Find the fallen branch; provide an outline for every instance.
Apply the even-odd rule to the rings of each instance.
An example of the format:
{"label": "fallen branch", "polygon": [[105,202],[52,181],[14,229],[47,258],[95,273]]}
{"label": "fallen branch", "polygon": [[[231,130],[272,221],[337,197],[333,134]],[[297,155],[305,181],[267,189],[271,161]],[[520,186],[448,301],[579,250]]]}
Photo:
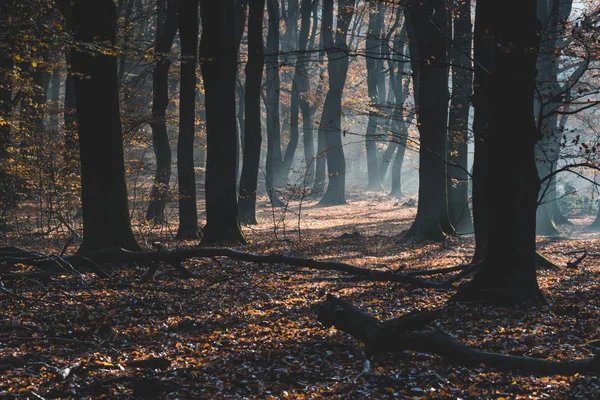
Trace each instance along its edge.
{"label": "fallen branch", "polygon": [[5,263],[9,265],[21,264],[28,265],[43,269],[48,269],[53,270],[60,269],[75,273],[80,274],[74,267],[74,265],[81,267],[87,267],[97,275],[102,278],[108,278],[109,275],[89,259],[79,256],[48,256],[37,252],[25,250],[17,247],[4,247],[0,249],[0,263]]}
{"label": "fallen branch", "polygon": [[[404,274],[400,274],[390,271],[382,271],[363,268],[340,262],[330,261],[322,261],[279,254],[257,254],[242,252],[226,248],[199,248],[175,250],[134,252],[118,248],[110,248],[97,251],[89,256],[92,260],[104,262],[142,262],[151,263],[159,261],[172,265],[183,273],[185,268],[180,264],[184,261],[193,258],[203,258],[226,257],[242,261],[264,264],[284,264],[299,267],[342,272],[350,274],[372,281],[396,282],[410,284],[424,288],[433,288],[444,289],[451,288],[452,284],[444,282],[436,282]],[[189,276],[193,276],[191,272]]]}
{"label": "fallen branch", "polygon": [[482,366],[500,371],[520,371],[525,374],[544,375],[573,375],[577,373],[585,373],[596,374],[600,373],[600,357],[589,358],[570,361],[551,361],[529,357],[505,355],[486,352],[474,349],[457,341],[449,335],[440,331],[416,331],[423,328],[435,317],[437,313],[427,312],[419,312],[382,322],[354,306],[348,302],[328,295],[326,301],[318,305],[318,320],[326,326],[333,326],[365,343],[368,354],[396,353],[408,350],[439,355],[445,359],[460,365],[472,367]]}
{"label": "fallen branch", "polygon": [[587,251],[584,251],[582,255],[578,257],[575,261],[571,262],[567,262],[566,266],[569,268],[573,269],[577,269],[579,265],[588,255]]}

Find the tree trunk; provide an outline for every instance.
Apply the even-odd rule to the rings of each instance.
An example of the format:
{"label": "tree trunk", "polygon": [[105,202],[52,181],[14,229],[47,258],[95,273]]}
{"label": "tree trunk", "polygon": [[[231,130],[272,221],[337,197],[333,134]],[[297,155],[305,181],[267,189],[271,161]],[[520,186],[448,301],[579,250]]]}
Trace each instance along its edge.
{"label": "tree trunk", "polygon": [[158,0],[157,7],[158,11],[157,26],[154,50],[157,58],[155,69],[153,75],[153,97],[151,126],[153,147],[156,159],[156,168],[154,180],[150,195],[150,199],[145,219],[157,223],[162,223],[166,221],[164,212],[169,196],[169,184],[171,173],[171,150],[167,128],[166,113],[169,100],[169,91],[168,78],[171,62],[168,57],[177,29],[177,9],[179,5],[179,0]]}
{"label": "tree trunk", "polygon": [[[445,161],[446,155],[448,104],[447,40],[445,35],[440,32],[446,32],[447,20],[444,0],[436,0],[428,3],[413,3],[406,11],[413,28],[408,30],[410,40],[417,42],[419,57],[419,74],[417,104],[418,118],[418,125],[420,137],[419,162],[419,190],[417,214],[412,226],[405,234],[406,238],[418,238],[439,241],[443,240],[446,234],[453,234],[453,228],[449,221],[447,201],[447,170]],[[414,38],[410,37],[412,31]]]}
{"label": "tree trunk", "polygon": [[279,24],[280,20],[279,15],[279,4],[278,0],[267,0],[267,7],[269,20],[268,25],[268,31],[266,49],[267,53],[266,60],[266,80],[265,84],[266,92],[266,99],[265,103],[267,116],[267,145],[266,168],[266,180],[267,190],[272,206],[283,206],[276,191],[281,185],[279,177],[281,173],[282,163],[281,140],[280,111],[279,113],[280,101],[279,53]]}
{"label": "tree trunk", "polygon": [[179,134],[177,148],[178,185],[179,189],[179,226],[177,236],[182,239],[194,239],[198,237],[198,220],[196,198],[196,185],[194,159],[194,153],[196,93],[196,66],[198,42],[198,0],[185,0],[180,3],[178,20],[182,59],[181,66],[180,89],[180,113]]}
{"label": "tree trunk", "polygon": [[[410,79],[406,75],[408,62],[402,61],[397,62],[397,67],[391,61],[389,62],[390,78],[390,90],[394,92],[395,106],[392,119],[392,124],[394,135],[394,139],[396,146],[396,153],[392,168],[392,182],[390,196],[399,197],[403,196],[401,184],[401,171],[405,153],[408,137],[408,125],[409,121],[408,117],[404,115],[404,104],[408,96],[408,92]],[[400,32],[395,35],[393,43],[394,54],[406,54],[407,48],[406,44],[407,38],[407,25],[406,20]],[[381,174],[382,179],[386,174]],[[396,73],[395,68],[398,68]]]}
{"label": "tree trunk", "polygon": [[329,88],[323,109],[319,132],[323,131],[325,138],[327,165],[329,179],[326,191],[319,203],[324,206],[346,204],[345,193],[346,164],[343,149],[341,124],[342,114],[342,97],[347,75],[349,61],[347,39],[346,35],[355,10],[355,0],[344,0],[338,4],[338,17],[334,40],[333,27],[333,0],[324,0],[322,30],[328,58]]}
{"label": "tree trunk", "polygon": [[0,116],[3,120],[0,124],[0,229],[3,225],[7,209],[15,204],[11,195],[13,191],[11,182],[9,162],[10,156],[7,151],[11,144],[10,131],[10,121],[13,108],[12,90],[13,84],[13,74],[14,62],[11,56],[0,56]]}
{"label": "tree trunk", "polygon": [[[488,143],[489,166],[496,166],[489,169],[488,180],[489,184],[485,186],[485,197],[490,205],[493,198],[495,207],[489,207],[487,246],[483,263],[473,280],[461,286],[455,298],[459,300],[482,300],[501,303],[512,303],[535,299],[541,295],[536,278],[536,249],[535,234],[537,201],[539,182],[534,153],[537,135],[533,111],[537,50],[540,42],[536,30],[536,1],[509,0],[501,3],[492,2],[480,4],[486,16],[495,16],[485,30],[493,34],[494,64],[491,70],[490,87],[490,111]],[[511,154],[511,162],[506,162],[506,154]],[[514,13],[514,9],[519,9],[519,13]],[[512,23],[507,23],[509,16]]]}
{"label": "tree trunk", "polygon": [[448,205],[450,221],[457,231],[461,233],[469,233],[473,231],[473,225],[469,205],[468,182],[469,178],[468,169],[468,125],[470,102],[473,83],[473,71],[470,57],[472,42],[471,6],[469,0],[459,2],[455,12],[459,14],[453,17],[453,44],[450,50],[450,59],[452,67],[452,91],[449,114],[448,131],[448,159],[450,164],[448,168]]}
{"label": "tree trunk", "polygon": [[256,207],[257,185],[260,162],[260,154],[262,138],[261,115],[260,104],[262,76],[264,65],[264,52],[262,34],[262,29],[265,0],[250,0],[250,6],[248,26],[248,59],[245,71],[246,76],[245,101],[246,108],[244,149],[243,156],[243,166],[241,174],[238,207],[241,222],[245,224],[257,224],[256,215]]}
{"label": "tree trunk", "polygon": [[[76,99],[81,163],[83,220],[84,232],[82,244],[78,250],[78,254],[86,254],[102,248],[119,246],[126,249],[135,250],[140,249],[133,235],[130,221],[125,174],[118,92],[117,61],[116,54],[95,54],[75,48],[72,52],[72,66],[74,74],[74,86]],[[73,27],[75,31],[75,39],[96,46],[102,46],[105,41],[115,45],[116,8],[112,0],[98,0],[92,2],[86,1],[75,4],[73,8]]]}
{"label": "tree trunk", "polygon": [[[301,59],[303,63],[307,62],[305,50],[307,48],[310,24],[310,10],[311,0],[305,0],[307,13],[307,18],[303,18],[299,37],[298,28],[299,0],[289,0],[285,24],[286,29],[282,43],[282,49],[284,53],[284,64],[289,65],[293,64],[296,66],[291,81],[292,88],[291,92],[289,112],[289,119],[285,118],[286,112],[284,112],[284,124],[289,126],[289,141],[284,154],[280,175],[281,182],[286,182],[290,172],[295,156],[299,139],[299,103],[301,100],[301,87],[304,83],[299,81],[308,79],[306,75],[306,66],[302,72],[298,72],[298,66]],[[300,73],[304,73],[305,75],[301,78]],[[289,75],[284,74],[284,79]]]}
{"label": "tree trunk", "polygon": [[207,140],[206,179],[205,186],[207,223],[203,230],[202,243],[229,242],[246,243],[239,226],[236,192],[236,151],[235,84],[237,72],[237,50],[235,45],[234,34],[231,28],[233,24],[233,0],[224,0],[217,2],[210,0],[201,0],[202,34],[199,53],[201,62],[201,69],[205,88],[207,127]]}
{"label": "tree trunk", "polygon": [[473,128],[474,134],[474,150],[472,194],[474,231],[475,235],[475,253],[473,259],[474,263],[482,261],[486,252],[488,236],[488,202],[486,198],[489,167],[488,154],[488,125],[490,114],[490,73],[494,60],[494,42],[492,33],[488,31],[494,18],[489,7],[483,7],[481,2],[476,2],[476,15],[474,31],[474,91],[472,101],[474,112]]}
{"label": "tree trunk", "polygon": [[386,100],[378,93],[381,64],[378,59],[381,55],[381,36],[383,20],[382,17],[382,8],[379,4],[375,4],[370,2],[368,6],[369,8],[369,18],[367,34],[365,42],[365,52],[367,71],[367,84],[369,100],[369,111],[368,122],[365,139],[365,144],[367,160],[368,182],[366,191],[383,191],[382,178],[378,166],[378,153],[376,140],[379,115],[378,107],[380,100]]}
{"label": "tree trunk", "polygon": [[[556,114],[546,115],[558,107],[556,99],[560,97],[563,87],[558,83],[560,51],[555,51],[562,48],[565,29],[562,22],[567,20],[571,11],[572,1],[539,0],[537,4],[538,20],[545,24],[542,34],[540,53],[537,64],[538,72],[538,87],[535,105],[535,116],[538,122],[538,129],[542,137],[536,146],[536,156],[540,178],[552,173],[560,156],[560,149],[561,131],[558,126],[559,120]],[[555,176],[542,187],[537,213],[537,234],[556,237],[562,233],[556,224],[552,203],[556,201],[555,192]]]}

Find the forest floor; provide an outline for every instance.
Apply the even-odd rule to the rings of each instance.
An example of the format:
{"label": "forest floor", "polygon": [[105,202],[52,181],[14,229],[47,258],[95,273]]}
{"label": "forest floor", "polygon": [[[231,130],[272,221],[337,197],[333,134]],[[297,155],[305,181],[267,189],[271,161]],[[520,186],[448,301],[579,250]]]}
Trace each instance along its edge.
{"label": "forest floor", "polygon": [[[590,375],[534,377],[517,373],[495,372],[484,367],[464,368],[434,355],[415,352],[375,356],[371,361],[372,373],[360,376],[365,356],[360,342],[335,328],[326,328],[317,321],[314,307],[329,293],[347,299],[383,321],[415,310],[438,309],[443,311],[429,327],[451,334],[456,340],[481,350],[553,360],[571,360],[593,356],[600,335],[599,258],[587,257],[574,269],[565,266],[577,256],[562,253],[583,249],[595,252],[600,241],[595,234],[582,234],[590,218],[572,218],[573,225],[563,226],[565,238],[539,238],[539,252],[562,267],[558,270],[540,270],[538,279],[549,305],[522,307],[497,307],[446,302],[456,290],[422,289],[405,284],[362,281],[341,273],[278,265],[260,265],[223,258],[191,260],[185,265],[198,276],[186,280],[166,265],[151,282],[140,281],[148,265],[103,265],[112,275],[104,280],[91,273],[50,273],[19,265],[9,268],[0,264],[4,286],[20,297],[0,294],[0,399],[82,398],[139,399],[298,399],[321,398],[369,399],[392,398],[513,399],[523,398],[600,399],[600,378]],[[468,263],[473,252],[473,235],[449,237],[443,244],[403,240],[400,233],[408,228],[416,212],[414,198],[393,199],[382,194],[349,194],[349,205],[319,209],[313,200],[293,203],[285,210],[259,206],[259,226],[243,228],[250,244],[238,250],[259,253],[279,253],[323,260],[335,260],[367,268],[409,271]],[[43,237],[8,235],[2,246],[17,246],[46,253],[60,254],[68,236]],[[141,243],[162,239],[158,233],[140,235]],[[196,244],[168,241],[164,244],[169,248]]]}

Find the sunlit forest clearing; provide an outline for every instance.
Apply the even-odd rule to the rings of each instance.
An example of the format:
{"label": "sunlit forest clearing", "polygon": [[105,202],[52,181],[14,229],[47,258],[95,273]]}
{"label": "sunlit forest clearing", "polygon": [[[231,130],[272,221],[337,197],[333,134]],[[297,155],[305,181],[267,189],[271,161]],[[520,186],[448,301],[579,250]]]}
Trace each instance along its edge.
{"label": "sunlit forest clearing", "polygon": [[600,399],[600,308],[598,287],[600,230],[598,106],[600,102],[600,6],[589,0],[207,0],[0,0],[0,399],[309,399],[313,398]]}

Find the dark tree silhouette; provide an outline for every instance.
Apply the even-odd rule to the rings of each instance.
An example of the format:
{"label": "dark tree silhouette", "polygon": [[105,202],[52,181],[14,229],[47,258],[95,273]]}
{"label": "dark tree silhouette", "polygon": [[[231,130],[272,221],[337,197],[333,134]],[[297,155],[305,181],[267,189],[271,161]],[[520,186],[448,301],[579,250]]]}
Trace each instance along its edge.
{"label": "dark tree silhouette", "polygon": [[[480,32],[487,32],[493,39],[485,43],[492,46],[494,61],[490,68],[489,103],[490,113],[487,136],[489,169],[487,180],[483,182],[488,211],[488,223],[487,242],[483,263],[472,280],[461,286],[455,298],[461,300],[482,300],[505,303],[526,301],[540,296],[536,278],[536,252],[535,234],[537,201],[539,182],[534,153],[537,135],[533,111],[537,53],[539,44],[535,1],[508,0],[504,2],[483,2],[477,6],[476,18],[485,17],[484,21],[478,21]],[[511,155],[511,163],[506,162],[507,153]]]}
{"label": "dark tree silhouette", "polygon": [[471,5],[470,0],[461,0],[457,2],[452,21],[452,43],[449,52],[451,66],[452,88],[450,103],[448,130],[448,160],[450,164],[448,168],[448,205],[450,221],[457,231],[463,233],[470,233],[473,229],[469,204],[468,184],[469,176],[467,171],[468,151],[468,124],[470,100],[472,94],[473,76],[471,57],[472,40]]}
{"label": "dark tree silhouette", "polygon": [[180,90],[180,110],[179,133],[177,149],[178,184],[179,190],[179,226],[177,236],[181,238],[190,239],[198,237],[198,221],[196,199],[196,186],[194,162],[195,109],[196,89],[196,65],[198,42],[198,0],[182,0],[179,9],[178,20],[182,59],[181,65]]}
{"label": "dark tree silhouette", "polygon": [[345,191],[346,165],[343,148],[341,124],[342,114],[342,98],[348,70],[349,59],[348,55],[347,32],[354,13],[355,5],[355,0],[344,0],[339,2],[338,7],[337,27],[334,36],[333,21],[333,0],[324,0],[322,28],[323,42],[327,52],[329,79],[329,88],[324,105],[319,130],[325,138],[327,165],[329,179],[326,191],[319,203],[321,205],[335,205],[346,204]]}
{"label": "dark tree silhouette", "polygon": [[[384,100],[385,93],[379,93],[379,82],[381,73],[379,59],[381,56],[381,36],[384,20],[382,3],[369,2],[369,18],[365,48],[367,72],[367,82],[369,101],[372,108],[377,106],[380,101]],[[378,154],[376,140],[378,124],[378,111],[373,109],[369,110],[368,123],[365,139],[368,178],[367,191],[383,191],[378,165]]]}
{"label": "dark tree silhouette", "polygon": [[[79,136],[82,186],[82,207],[84,230],[83,240],[78,252],[82,254],[90,253],[98,249],[118,246],[131,250],[140,249],[133,235],[130,222],[124,164],[121,124],[119,109],[117,70],[117,58],[110,46],[115,44],[116,8],[112,0],[80,1],[73,6],[73,26],[78,46],[73,49],[72,56]],[[98,52],[92,49],[98,46],[102,49]]]}
{"label": "dark tree silhouette", "polygon": [[215,1],[211,0],[201,0],[200,5],[202,20],[202,34],[199,52],[206,99],[207,150],[205,187],[206,195],[206,213],[207,223],[203,230],[202,243],[230,242],[246,243],[239,226],[236,189],[236,150],[235,83],[237,71],[237,53],[233,29],[234,24],[232,0]]}
{"label": "dark tree silhouette", "polygon": [[169,184],[171,173],[171,149],[167,129],[166,112],[169,101],[169,84],[168,77],[171,64],[169,55],[177,30],[177,10],[179,6],[179,0],[157,0],[157,25],[154,49],[157,60],[153,74],[153,92],[152,117],[150,124],[152,131],[152,140],[156,163],[155,177],[150,195],[150,200],[146,214],[146,220],[160,223],[165,221],[164,211],[169,195]]}
{"label": "dark tree silhouette", "polygon": [[267,190],[272,205],[277,206],[283,205],[275,190],[280,187],[282,183],[280,178],[282,165],[281,136],[280,114],[279,110],[280,102],[279,53],[280,47],[280,12],[278,0],[267,0],[268,20],[268,30],[266,48],[267,53],[266,60],[265,100],[266,112],[267,132],[266,179]]}
{"label": "dark tree silhouette", "polygon": [[413,80],[416,94],[417,117],[420,140],[419,161],[419,190],[417,216],[410,229],[406,232],[405,237],[413,237],[438,241],[444,239],[445,234],[453,233],[453,228],[449,222],[447,200],[447,174],[446,161],[447,123],[449,94],[448,90],[447,49],[447,39],[445,33],[447,29],[447,12],[444,0],[435,0],[428,2],[413,2],[406,10],[406,16],[409,22],[408,35],[411,42],[415,42],[418,48],[418,80]]}
{"label": "dark tree silhouette", "polygon": [[264,51],[262,35],[262,28],[265,4],[265,0],[250,0],[249,6],[248,29],[248,59],[245,70],[246,75],[245,92],[245,132],[242,173],[241,171],[238,205],[241,222],[247,224],[256,224],[256,206],[257,184],[259,169],[261,144],[262,140],[261,115],[260,105],[262,76],[264,65]]}

